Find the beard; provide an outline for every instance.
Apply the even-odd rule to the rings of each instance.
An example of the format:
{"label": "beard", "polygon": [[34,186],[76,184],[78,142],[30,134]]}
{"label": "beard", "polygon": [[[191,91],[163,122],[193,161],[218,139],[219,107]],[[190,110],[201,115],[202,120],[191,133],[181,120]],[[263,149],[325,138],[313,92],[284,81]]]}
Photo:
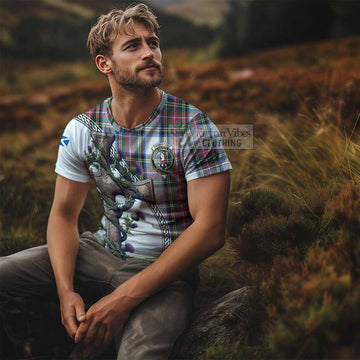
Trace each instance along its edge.
{"label": "beard", "polygon": [[[163,69],[161,63],[153,63],[136,68],[134,72],[128,69],[121,69],[114,63],[113,73],[115,81],[121,86],[129,90],[148,89],[156,87],[161,83],[163,76]],[[145,67],[152,66],[156,67],[156,70],[150,71],[149,70],[149,74],[145,74],[144,73],[142,77],[140,73]]]}

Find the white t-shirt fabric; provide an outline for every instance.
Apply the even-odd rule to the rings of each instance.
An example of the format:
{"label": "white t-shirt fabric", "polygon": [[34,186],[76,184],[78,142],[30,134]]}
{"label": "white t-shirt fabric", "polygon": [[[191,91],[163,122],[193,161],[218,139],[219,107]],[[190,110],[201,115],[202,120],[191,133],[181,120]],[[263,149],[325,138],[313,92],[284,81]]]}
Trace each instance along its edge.
{"label": "white t-shirt fabric", "polygon": [[216,127],[203,112],[183,100],[162,91],[162,99],[155,111],[147,121],[133,128],[122,128],[113,119],[110,106],[112,98],[107,99],[71,120],[66,127],[60,143],[55,171],[60,175],[76,182],[87,182],[93,179],[104,206],[104,214],[99,229],[94,235],[100,244],[119,257],[157,258],[193,221],[189,211],[187,199],[187,181],[229,170],[231,165],[221,144],[221,136]]}

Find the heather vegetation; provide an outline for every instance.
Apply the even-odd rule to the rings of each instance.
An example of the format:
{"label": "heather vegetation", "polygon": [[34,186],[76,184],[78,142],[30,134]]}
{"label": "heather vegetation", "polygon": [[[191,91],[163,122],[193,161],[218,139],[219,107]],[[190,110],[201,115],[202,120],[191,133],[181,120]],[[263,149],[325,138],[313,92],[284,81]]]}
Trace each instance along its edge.
{"label": "heather vegetation", "polygon": [[[163,88],[203,108],[217,124],[254,123],[254,150],[229,150],[228,154],[233,165],[231,194],[227,227],[227,239],[225,247],[201,265],[202,282],[196,297],[196,310],[230,291],[246,285],[255,286],[258,290],[257,306],[262,309],[254,321],[248,322],[247,331],[234,342],[223,339],[210,343],[198,359],[335,358],[356,358],[360,352],[360,244],[360,159],[359,130],[360,76],[358,70],[360,58],[360,38],[351,38],[279,48],[245,57],[214,61],[200,66],[196,64],[178,65],[172,54],[165,58],[167,66]],[[16,95],[3,81],[1,101],[0,170],[1,197],[0,212],[0,255],[6,255],[22,249],[44,243],[47,218],[50,209],[55,178],[53,170],[60,136],[65,125],[71,117],[99,101],[109,94],[106,80],[99,77],[86,81],[71,74],[66,80],[32,87],[32,82],[24,84],[21,78],[34,79],[32,72],[40,72],[30,66],[26,74],[14,74],[19,91]],[[96,230],[101,210],[96,193],[92,190],[81,215],[79,230]],[[75,74],[74,66],[80,69],[90,65],[79,63],[55,68],[64,73]],[[246,311],[231,325],[248,320]],[[51,350],[53,358],[61,358],[58,346]],[[33,329],[40,332],[35,320]]]}
{"label": "heather vegetation", "polygon": [[[228,240],[231,247],[226,254],[235,256],[228,277],[238,285],[255,285],[261,289],[263,305],[266,311],[261,321],[262,325],[249,330],[249,338],[231,344],[224,341],[209,347],[203,359],[296,358],[357,358],[359,351],[359,294],[359,246],[360,152],[358,129],[359,125],[359,112],[347,100],[344,80],[345,68],[326,65],[326,71],[335,71],[332,76],[341,78],[336,90],[332,87],[334,78],[318,84],[315,76],[316,66],[307,74],[303,73],[298,86],[288,89],[288,95],[294,90],[298,91],[297,100],[293,104],[290,95],[287,108],[274,109],[280,99],[273,95],[277,92],[274,84],[270,94],[265,94],[274,101],[261,105],[272,107],[272,112],[263,110],[256,115],[255,130],[266,126],[266,132],[258,131],[253,150],[243,154],[229,152],[236,166],[233,175],[232,202],[229,209],[228,226]],[[317,96],[309,90],[299,97],[302,85],[319,92]],[[273,60],[269,55],[267,59],[270,68]],[[262,85],[269,81],[269,77],[263,77]],[[334,61],[339,65],[345,58]],[[277,72],[284,71],[290,62]],[[290,82],[294,81],[299,67]]]}

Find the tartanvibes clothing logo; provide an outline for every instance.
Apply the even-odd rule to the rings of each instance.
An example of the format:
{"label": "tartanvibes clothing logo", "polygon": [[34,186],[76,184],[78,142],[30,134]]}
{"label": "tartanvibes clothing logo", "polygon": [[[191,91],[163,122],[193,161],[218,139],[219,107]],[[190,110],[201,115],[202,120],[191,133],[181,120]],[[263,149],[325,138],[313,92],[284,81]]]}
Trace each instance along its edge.
{"label": "tartanvibes clothing logo", "polygon": [[165,175],[168,174],[175,164],[175,157],[172,146],[171,146],[167,144],[160,144],[152,147],[151,162],[155,170],[160,173]]}
{"label": "tartanvibes clothing logo", "polygon": [[213,148],[236,149],[253,149],[253,124],[218,124],[215,129],[204,129],[203,127],[199,127],[195,129],[197,138],[200,139],[200,143],[201,147],[206,148]]}

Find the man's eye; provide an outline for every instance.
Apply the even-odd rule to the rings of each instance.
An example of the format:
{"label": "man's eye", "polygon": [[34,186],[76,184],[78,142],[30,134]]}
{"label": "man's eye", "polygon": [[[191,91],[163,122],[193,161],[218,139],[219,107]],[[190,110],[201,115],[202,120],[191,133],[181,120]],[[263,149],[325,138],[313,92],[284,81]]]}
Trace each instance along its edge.
{"label": "man's eye", "polygon": [[150,41],[149,44],[149,46],[153,48],[157,48],[159,45],[157,41]]}
{"label": "man's eye", "polygon": [[128,46],[124,49],[127,50],[133,50],[137,48],[137,44],[132,44]]}

